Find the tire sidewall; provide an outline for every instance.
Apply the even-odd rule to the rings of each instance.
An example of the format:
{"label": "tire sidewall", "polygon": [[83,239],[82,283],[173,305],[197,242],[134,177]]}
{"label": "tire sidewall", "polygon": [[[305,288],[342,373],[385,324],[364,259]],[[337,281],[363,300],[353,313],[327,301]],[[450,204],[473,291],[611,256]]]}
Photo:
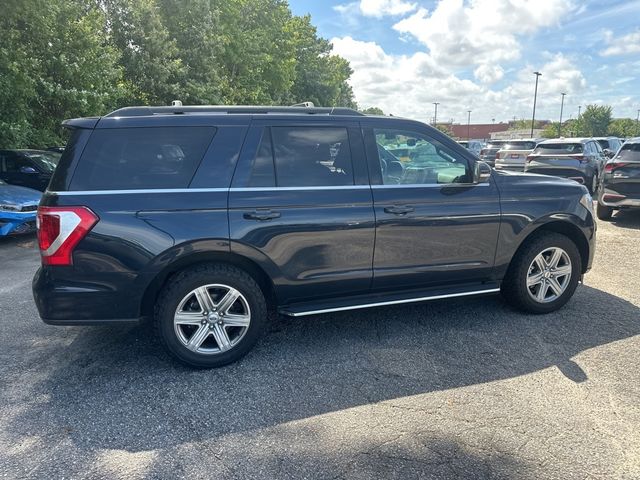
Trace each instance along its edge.
{"label": "tire sidewall", "polygon": [[[259,287],[255,281],[241,270],[229,267],[213,267],[188,271],[178,276],[161,294],[156,316],[157,325],[161,339],[171,354],[184,363],[194,367],[207,368],[222,366],[238,360],[247,354],[263,333],[266,320],[266,306],[264,297]],[[228,351],[216,354],[205,355],[190,351],[179,340],[174,329],[174,315],[179,304],[188,293],[201,286],[216,283],[223,284],[234,288],[243,294],[249,306],[251,313],[251,319],[248,330],[238,344]]]}

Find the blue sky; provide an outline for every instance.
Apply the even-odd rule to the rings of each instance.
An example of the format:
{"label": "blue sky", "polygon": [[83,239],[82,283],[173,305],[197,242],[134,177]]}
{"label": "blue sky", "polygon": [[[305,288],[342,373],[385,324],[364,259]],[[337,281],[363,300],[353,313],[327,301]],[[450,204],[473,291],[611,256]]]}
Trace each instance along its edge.
{"label": "blue sky", "polygon": [[566,92],[564,118],[578,115],[578,105],[601,103],[612,105],[615,117],[636,117],[640,104],[640,1],[512,0],[452,0],[430,1],[395,0],[330,0],[326,1],[290,0],[291,10],[298,15],[310,14],[321,36],[332,40],[335,52],[348,59],[354,71],[351,81],[358,103],[363,107],[378,106],[388,113],[429,121],[433,115],[433,102],[439,102],[438,120],[466,121],[466,110],[472,110],[472,122],[505,121],[514,118],[530,118],[535,80],[533,70],[541,70],[536,117],[557,120],[559,115],[561,92]]}

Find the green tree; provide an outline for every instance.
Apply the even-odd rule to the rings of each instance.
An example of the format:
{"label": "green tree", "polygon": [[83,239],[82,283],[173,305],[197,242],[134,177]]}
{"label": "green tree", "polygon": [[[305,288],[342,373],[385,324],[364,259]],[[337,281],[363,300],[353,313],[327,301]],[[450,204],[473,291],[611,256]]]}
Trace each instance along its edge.
{"label": "green tree", "polygon": [[605,105],[592,105],[587,106],[578,120],[576,127],[578,131],[577,135],[586,136],[606,136],[612,119],[612,107]]}
{"label": "green tree", "polygon": [[124,94],[121,69],[118,65],[118,52],[110,45],[105,29],[105,12],[90,0],[8,0],[8,4],[3,5],[3,14],[0,18],[0,31],[4,32],[0,51],[0,146],[43,146],[60,143],[62,134],[59,125],[62,119],[77,116],[101,115],[112,108]]}
{"label": "green tree", "polygon": [[449,127],[448,125],[444,124],[438,124],[434,127],[443,133],[453,138],[454,137],[454,133],[453,132]]}
{"label": "green tree", "polygon": [[[510,122],[509,130],[525,130],[531,128],[531,120],[521,119],[522,120],[517,120],[513,122]],[[534,128],[539,129],[545,127],[548,122],[541,120],[535,120],[534,124]]]}
{"label": "green tree", "polygon": [[625,118],[621,119],[613,119],[609,125],[607,134],[613,136],[624,138],[627,137],[631,137],[640,136],[640,128],[637,121],[629,118]]}
{"label": "green tree", "polygon": [[369,107],[363,110],[362,109],[362,113],[372,115],[384,115],[384,114],[383,110],[377,107]]}

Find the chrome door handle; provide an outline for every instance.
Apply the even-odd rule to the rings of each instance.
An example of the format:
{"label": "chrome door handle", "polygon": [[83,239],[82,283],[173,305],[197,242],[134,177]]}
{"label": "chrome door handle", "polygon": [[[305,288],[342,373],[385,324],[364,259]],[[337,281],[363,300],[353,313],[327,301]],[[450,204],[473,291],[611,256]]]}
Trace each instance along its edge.
{"label": "chrome door handle", "polygon": [[251,220],[265,221],[274,219],[279,217],[282,215],[278,212],[274,212],[269,210],[259,211],[261,210],[256,210],[256,211],[244,213],[243,216],[244,219]]}
{"label": "chrome door handle", "polygon": [[384,212],[391,214],[398,215],[405,215],[409,213],[414,212],[415,208],[408,206],[392,206],[390,207],[386,207],[384,208]]}

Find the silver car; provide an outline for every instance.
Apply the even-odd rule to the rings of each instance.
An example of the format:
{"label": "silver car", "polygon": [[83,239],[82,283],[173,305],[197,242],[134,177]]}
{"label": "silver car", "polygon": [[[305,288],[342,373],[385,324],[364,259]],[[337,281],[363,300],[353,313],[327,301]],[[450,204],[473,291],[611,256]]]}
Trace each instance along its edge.
{"label": "silver car", "polygon": [[536,145],[543,139],[513,139],[507,141],[497,153],[495,161],[495,169],[501,170],[524,171],[525,164],[527,156],[536,148]]}

